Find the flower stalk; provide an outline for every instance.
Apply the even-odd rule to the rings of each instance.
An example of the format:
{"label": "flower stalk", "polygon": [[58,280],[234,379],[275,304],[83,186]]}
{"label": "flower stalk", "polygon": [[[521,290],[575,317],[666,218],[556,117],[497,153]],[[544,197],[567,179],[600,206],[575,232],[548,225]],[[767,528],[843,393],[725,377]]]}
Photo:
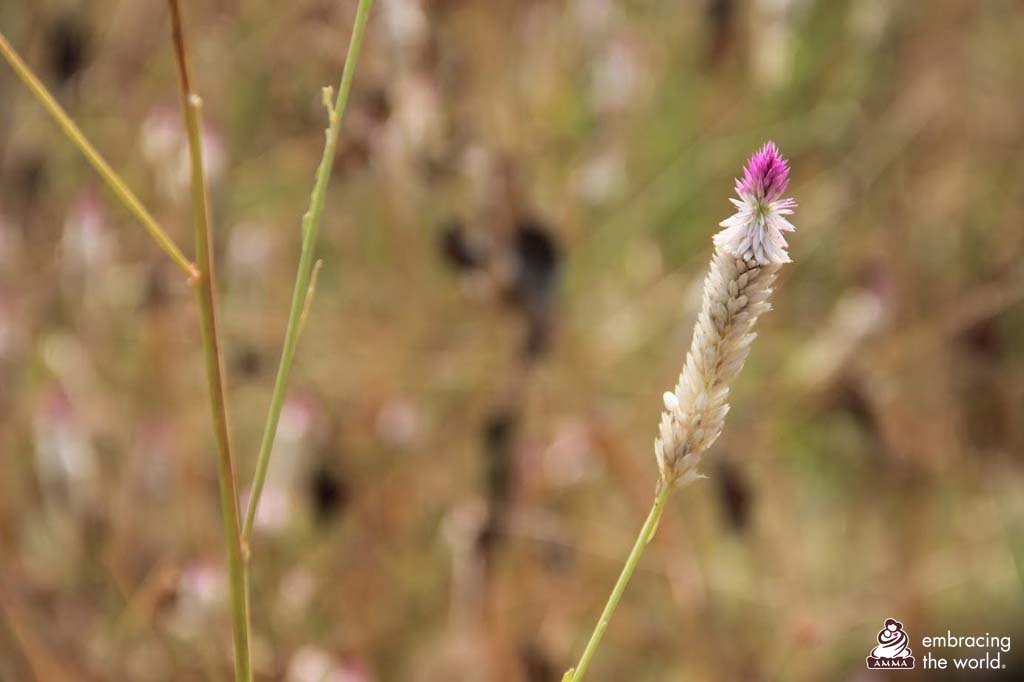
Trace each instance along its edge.
{"label": "flower stalk", "polygon": [[93,167],[120,201],[140,222],[157,244],[190,279],[197,277],[199,273],[196,267],[183,254],[174,242],[123,180],[89,141],[44,85],[0,32],[0,52],[26,86],[53,118],[65,135]]}
{"label": "flower stalk", "polygon": [[654,536],[668,498],[674,488],[659,483],[652,509],[643,525],[593,632],[576,667],[569,670],[563,678],[563,682],[573,682],[582,678],[603,637],[612,616],[644,551]]}
{"label": "flower stalk", "polygon": [[206,181],[204,176],[201,119],[201,99],[192,91],[178,0],[168,0],[183,114],[187,130],[190,160],[192,202],[198,276],[193,279],[200,315],[200,324],[212,418],[217,451],[218,475],[224,537],[227,551],[234,647],[235,675],[236,682],[251,682],[250,625],[246,563],[242,551],[239,512],[239,501],[231,448],[226,394],[222,355],[217,326],[216,303],[217,293]]}
{"label": "flower stalk", "polygon": [[769,310],[773,282],[781,265],[790,261],[783,233],[795,230],[787,218],[796,206],[794,200],[781,197],[788,185],[789,167],[774,144],[769,142],[751,158],[735,187],[740,199],[730,199],[738,211],[719,225],[726,228],[714,236],[715,250],[704,286],[702,307],[697,319],[689,352],[674,390],[663,395],[664,409],[654,447],[660,475],[655,502],[576,667],[566,673],[562,682],[580,682],[598,646],[645,547],[652,540],[669,494],[677,487],[703,477],[697,470],[703,455],[720,436],[729,407],[727,400],[730,386],[744,364],[756,334],[752,331],[760,315]]}
{"label": "flower stalk", "polygon": [[366,25],[373,0],[359,0],[351,38],[336,99],[332,107],[330,100],[330,88],[324,89],[324,102],[329,114],[329,125],[326,131],[323,155],[318,168],[309,207],[302,220],[302,237],[301,252],[281,356],[257,460],[256,468],[244,519],[242,539],[246,552],[250,551],[251,538],[261,495],[263,490],[292,365],[315,287],[314,274],[314,256],[317,235],[321,221],[330,174]]}

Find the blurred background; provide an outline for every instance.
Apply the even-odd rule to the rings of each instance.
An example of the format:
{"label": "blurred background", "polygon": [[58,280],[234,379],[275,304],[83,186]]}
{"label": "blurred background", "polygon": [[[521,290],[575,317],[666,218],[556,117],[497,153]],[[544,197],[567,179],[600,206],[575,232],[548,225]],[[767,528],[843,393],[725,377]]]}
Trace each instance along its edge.
{"label": "blurred background", "polygon": [[[1024,680],[1024,234],[1024,4],[1011,0],[905,2],[897,0],[378,0],[373,10],[332,180],[318,252],[324,261],[317,297],[298,354],[253,546],[252,597],[257,679],[293,682],[556,682],[579,655],[650,504],[657,475],[652,446],[662,402],[685,358],[716,223],[729,215],[733,179],[754,149],[773,138],[791,161],[798,233],[753,354],[733,391],[733,409],[700,482],[676,495],[611,625],[587,679],[613,681]],[[6,67],[0,68],[0,680],[229,680],[231,644],[214,454],[194,299],[179,275]],[[203,94],[236,468],[246,494],[281,346],[306,206],[327,123],[320,88],[338,81],[355,11],[355,0],[185,2],[195,87]],[[105,0],[1,1],[0,28],[181,245],[192,253],[187,167],[165,3]],[[987,633],[1017,638],[996,671],[871,673],[864,662],[886,617],[903,620],[917,656],[922,635]]]}

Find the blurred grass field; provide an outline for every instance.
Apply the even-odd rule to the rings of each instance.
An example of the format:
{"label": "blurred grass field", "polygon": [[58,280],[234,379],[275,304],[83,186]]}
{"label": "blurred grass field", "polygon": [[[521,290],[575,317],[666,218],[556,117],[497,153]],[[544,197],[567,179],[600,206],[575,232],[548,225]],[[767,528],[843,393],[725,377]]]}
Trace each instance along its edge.
{"label": "blurred grass field", "polygon": [[[726,431],[707,460],[707,479],[677,494],[615,617],[587,679],[613,681],[1024,680],[1024,393],[1024,89],[1024,5],[1010,0],[709,0],[698,2],[599,0],[379,0],[374,9],[332,179],[318,253],[324,260],[317,296],[300,346],[255,543],[251,594],[257,679],[299,682],[557,681],[580,652],[646,511],[657,475],[652,446],[662,399],[684,360],[714,233],[744,160],[769,138],[790,158],[797,230],[773,305],[734,392]],[[194,301],[187,286],[5,66],[0,85],[0,680],[229,680],[230,632],[213,447]],[[338,80],[355,1],[242,2],[185,2],[196,87],[204,98],[234,444],[242,489],[251,477],[286,321],[305,210],[327,123],[319,89]],[[0,29],[187,252],[192,252],[187,185],[166,6],[160,2],[0,2]],[[998,634],[1015,638],[1002,670],[880,673],[863,665],[885,617],[901,619],[915,644],[929,634]]]}

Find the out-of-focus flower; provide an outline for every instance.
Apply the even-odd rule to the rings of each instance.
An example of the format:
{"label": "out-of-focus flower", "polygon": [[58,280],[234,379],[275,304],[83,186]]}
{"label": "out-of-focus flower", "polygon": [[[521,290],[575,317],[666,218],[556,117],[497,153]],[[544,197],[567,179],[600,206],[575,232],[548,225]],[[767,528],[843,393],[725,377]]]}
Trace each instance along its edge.
{"label": "out-of-focus flower", "polygon": [[412,50],[422,47],[428,36],[428,23],[423,8],[423,0],[382,0],[382,12],[385,25],[391,38],[399,49]]}
{"label": "out-of-focus flower", "polygon": [[279,427],[271,458],[265,487],[262,494],[255,522],[257,528],[264,531],[279,532],[289,525],[298,510],[304,477],[311,467],[312,451],[312,436],[321,412],[321,406],[314,396],[306,393],[297,393],[289,396],[282,409]]}
{"label": "out-of-focus flower", "polygon": [[360,661],[341,662],[327,652],[320,648],[308,645],[297,650],[290,660],[286,677],[287,682],[373,682],[374,678],[366,664]]}
{"label": "out-of-focus flower", "polygon": [[239,279],[247,282],[264,280],[273,251],[273,245],[270,231],[265,225],[249,223],[242,223],[235,226],[231,231],[230,237],[227,248],[227,256],[228,274],[234,279]]}
{"label": "out-of-focus flower", "polygon": [[582,198],[592,205],[602,205],[614,199],[621,193],[626,181],[623,155],[616,150],[605,150],[586,161],[576,174],[575,183]]}
{"label": "out-of-focus flower", "polygon": [[80,422],[67,395],[60,388],[54,387],[44,394],[35,415],[33,430],[33,436],[38,474],[45,489],[56,497],[66,497],[74,510],[81,511],[95,497],[97,469],[94,452],[86,431]]}
{"label": "out-of-focus flower", "polygon": [[[191,179],[190,160],[187,137],[183,128],[180,115],[175,108],[159,106],[152,109],[144,121],[140,133],[140,144],[143,157],[154,170],[159,188],[169,199],[179,200],[186,195]],[[202,130],[203,158],[203,169],[208,184],[214,184],[219,180],[226,163],[226,151],[222,135],[208,122]]]}
{"label": "out-of-focus flower", "polygon": [[892,313],[891,305],[879,291],[865,287],[857,287],[846,292],[840,297],[828,318],[820,326],[820,330],[795,355],[789,372],[804,388],[823,387],[836,377],[863,344],[868,339],[885,325]]}
{"label": "out-of-focus flower", "polygon": [[178,579],[175,593],[176,597],[174,609],[170,616],[170,627],[180,638],[195,638],[201,636],[209,627],[209,618],[214,611],[221,608],[226,599],[227,591],[227,576],[222,566],[205,560],[196,560],[187,565],[182,571]]}
{"label": "out-of-focus flower", "polygon": [[581,481],[593,463],[591,458],[594,449],[589,428],[584,420],[575,419],[563,421],[559,426],[552,441],[543,454],[543,470],[550,482],[557,486],[568,486]]}
{"label": "out-of-focus flower", "polygon": [[386,144],[388,149],[388,156],[396,160],[407,159],[411,156],[420,155],[432,156],[438,153],[443,141],[444,116],[440,89],[432,74],[424,70],[407,72],[395,85],[395,111],[389,122]]}
{"label": "out-of-focus flower", "polygon": [[602,112],[617,112],[625,108],[634,97],[641,73],[635,46],[623,39],[609,44],[594,66],[593,77],[593,100],[595,109]]}
{"label": "out-of-focus flower", "polygon": [[420,429],[420,415],[415,405],[406,399],[396,399],[388,402],[381,407],[377,414],[376,423],[376,428],[379,438],[388,445],[395,447],[408,447],[415,439]]}
{"label": "out-of-focus flower", "polygon": [[309,607],[317,591],[317,580],[313,573],[306,567],[301,565],[291,569],[282,579],[279,588],[276,604],[277,617],[287,619],[300,625],[307,616]]}
{"label": "out-of-focus flower", "polygon": [[791,77],[793,57],[795,49],[794,25],[804,12],[809,4],[806,0],[756,0],[751,14],[756,30],[751,31],[751,65],[755,80],[764,88],[775,89],[785,85]]}
{"label": "out-of-focus flower", "polygon": [[189,565],[183,572],[179,581],[179,597],[201,609],[210,609],[223,602],[225,594],[225,575],[223,569],[216,565],[205,562],[199,562]]}
{"label": "out-of-focus flower", "polygon": [[90,189],[81,193],[72,206],[64,222],[61,249],[63,259],[62,266],[65,274],[76,278],[80,276],[90,277],[100,272],[113,260],[115,251],[115,241],[106,220],[106,213],[103,205],[95,191]]}

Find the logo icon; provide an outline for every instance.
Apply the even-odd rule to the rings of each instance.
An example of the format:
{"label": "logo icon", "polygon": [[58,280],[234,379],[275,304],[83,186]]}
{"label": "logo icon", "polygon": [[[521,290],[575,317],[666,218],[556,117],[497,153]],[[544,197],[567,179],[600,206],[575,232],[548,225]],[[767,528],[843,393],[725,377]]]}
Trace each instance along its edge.
{"label": "logo icon", "polygon": [[899,669],[913,669],[915,660],[909,647],[909,637],[903,628],[903,624],[892,618],[888,618],[876,637],[878,644],[871,650],[870,655],[866,658],[867,668],[872,669],[894,668]]}

